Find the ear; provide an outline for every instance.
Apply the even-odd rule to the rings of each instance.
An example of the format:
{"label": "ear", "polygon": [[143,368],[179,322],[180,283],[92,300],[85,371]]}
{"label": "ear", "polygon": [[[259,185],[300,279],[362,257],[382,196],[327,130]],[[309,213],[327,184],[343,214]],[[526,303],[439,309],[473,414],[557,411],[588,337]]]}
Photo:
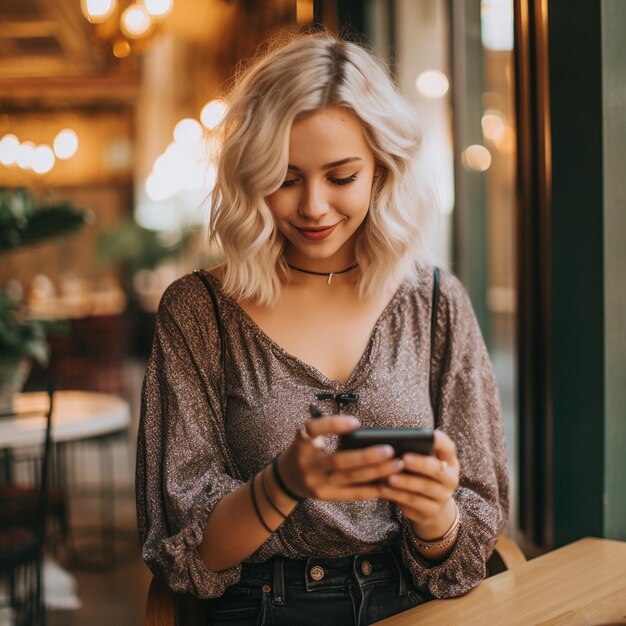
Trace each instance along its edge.
{"label": "ear", "polygon": [[380,176],[382,172],[382,168],[378,165],[376,165],[374,171],[373,175],[373,179],[375,180],[380,177]]}

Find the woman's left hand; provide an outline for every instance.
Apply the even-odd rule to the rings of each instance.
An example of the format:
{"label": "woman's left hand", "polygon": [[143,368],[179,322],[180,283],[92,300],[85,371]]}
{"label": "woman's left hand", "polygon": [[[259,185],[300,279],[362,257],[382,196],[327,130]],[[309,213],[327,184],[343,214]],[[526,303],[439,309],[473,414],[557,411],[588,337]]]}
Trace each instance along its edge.
{"label": "woman's left hand", "polygon": [[382,488],[384,498],[395,503],[406,518],[410,521],[416,535],[424,540],[436,539],[444,535],[453,523],[456,510],[451,496],[459,485],[459,463],[454,442],[442,431],[434,430],[433,455],[429,456],[409,452],[403,456],[405,467],[404,471],[388,477],[386,481],[387,485]]}

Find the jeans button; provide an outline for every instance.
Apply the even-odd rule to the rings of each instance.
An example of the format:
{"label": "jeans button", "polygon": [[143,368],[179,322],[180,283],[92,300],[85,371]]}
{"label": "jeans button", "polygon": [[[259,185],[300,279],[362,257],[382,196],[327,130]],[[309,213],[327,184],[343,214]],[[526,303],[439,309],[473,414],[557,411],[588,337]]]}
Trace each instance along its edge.
{"label": "jeans button", "polygon": [[325,574],[325,573],[324,569],[320,566],[313,566],[310,571],[310,576],[314,581],[318,581],[322,580]]}
{"label": "jeans button", "polygon": [[366,560],[363,560],[361,564],[361,568],[362,572],[365,576],[369,576],[370,575],[372,571],[372,567],[370,562]]}

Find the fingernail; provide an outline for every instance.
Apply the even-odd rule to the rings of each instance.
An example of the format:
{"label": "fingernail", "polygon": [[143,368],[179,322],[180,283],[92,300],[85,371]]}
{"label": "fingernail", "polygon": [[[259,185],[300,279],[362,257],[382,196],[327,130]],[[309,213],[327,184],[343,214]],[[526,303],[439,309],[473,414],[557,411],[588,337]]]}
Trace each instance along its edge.
{"label": "fingernail", "polygon": [[388,479],[388,483],[392,485],[397,485],[399,481],[398,477],[396,476],[390,476]]}
{"label": "fingernail", "polygon": [[350,424],[353,424],[357,426],[360,425],[360,421],[356,417],[352,416],[346,416],[346,417]]}
{"label": "fingernail", "polygon": [[309,412],[312,418],[318,418],[322,416],[322,413],[318,407],[314,404],[310,404],[309,407]]}
{"label": "fingernail", "polygon": [[393,456],[395,451],[393,447],[389,445],[382,445],[380,453],[383,458],[387,458]]}

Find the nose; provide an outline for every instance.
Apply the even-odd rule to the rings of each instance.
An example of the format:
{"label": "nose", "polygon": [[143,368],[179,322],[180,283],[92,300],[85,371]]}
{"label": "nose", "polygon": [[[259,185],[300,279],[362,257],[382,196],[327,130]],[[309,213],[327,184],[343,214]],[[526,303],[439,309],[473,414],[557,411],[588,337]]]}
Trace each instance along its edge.
{"label": "nose", "polygon": [[329,203],[322,185],[315,182],[309,182],[305,185],[303,195],[299,204],[298,211],[299,215],[311,221],[319,221],[329,210]]}

